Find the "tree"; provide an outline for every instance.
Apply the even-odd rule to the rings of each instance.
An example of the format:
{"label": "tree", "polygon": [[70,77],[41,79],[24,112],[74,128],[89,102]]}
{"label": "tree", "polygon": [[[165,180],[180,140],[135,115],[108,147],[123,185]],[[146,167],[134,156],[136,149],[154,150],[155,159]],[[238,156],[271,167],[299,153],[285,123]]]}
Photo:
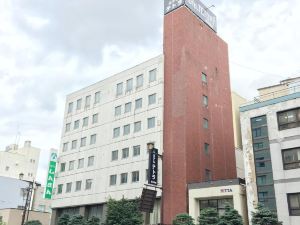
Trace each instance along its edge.
{"label": "tree", "polygon": [[42,225],[42,223],[38,220],[31,220],[33,221],[29,221],[24,224],[26,225]]}
{"label": "tree", "polygon": [[122,225],[141,225],[143,222],[142,214],[139,210],[139,202],[136,198],[136,200],[128,200],[123,198],[119,201],[111,199],[108,201],[107,206],[107,213],[106,224],[109,225],[117,225],[115,224]]}
{"label": "tree", "polygon": [[0,225],[6,225],[6,223],[0,220]]}
{"label": "tree", "polygon": [[80,215],[73,215],[70,219],[68,223],[68,225],[84,225],[85,223],[84,217]]}
{"label": "tree", "polygon": [[69,214],[64,214],[58,218],[58,225],[68,225],[70,218]]}
{"label": "tree", "polygon": [[225,213],[220,218],[220,223],[219,221],[218,225],[243,225],[243,220],[241,216],[242,215],[239,215],[238,211],[234,209],[228,204],[226,204],[225,209]]}
{"label": "tree", "polygon": [[218,225],[219,219],[218,213],[216,209],[212,208],[206,208],[202,210],[201,209],[200,215],[198,219],[200,225]]}
{"label": "tree", "polygon": [[255,212],[252,212],[252,225],[280,225],[283,223],[278,221],[278,218],[276,213],[271,211],[270,209],[263,207],[263,205],[259,204],[257,207]]}
{"label": "tree", "polygon": [[86,223],[86,225],[100,225],[100,219],[97,217],[91,217]]}
{"label": "tree", "polygon": [[178,214],[174,220],[173,221],[173,225],[195,225],[194,220],[190,215],[186,214]]}

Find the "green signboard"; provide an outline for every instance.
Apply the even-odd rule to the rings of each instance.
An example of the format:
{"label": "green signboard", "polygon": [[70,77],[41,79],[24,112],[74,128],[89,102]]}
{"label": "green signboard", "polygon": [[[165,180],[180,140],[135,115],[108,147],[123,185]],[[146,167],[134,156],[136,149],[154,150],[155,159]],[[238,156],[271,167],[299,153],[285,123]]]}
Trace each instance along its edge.
{"label": "green signboard", "polygon": [[52,194],[53,190],[54,182],[56,167],[57,157],[57,153],[55,152],[51,152],[50,160],[49,165],[47,179],[45,190],[45,196],[44,194],[45,199],[50,199],[52,198]]}

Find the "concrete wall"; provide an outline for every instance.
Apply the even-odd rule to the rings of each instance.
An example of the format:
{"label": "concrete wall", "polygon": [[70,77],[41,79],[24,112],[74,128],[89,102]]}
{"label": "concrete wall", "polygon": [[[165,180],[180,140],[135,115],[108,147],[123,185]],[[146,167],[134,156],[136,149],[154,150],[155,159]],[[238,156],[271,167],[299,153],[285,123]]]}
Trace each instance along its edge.
{"label": "concrete wall", "polygon": [[[0,212],[0,216],[2,216],[3,220],[6,224],[7,225],[17,225],[21,224],[22,218],[23,210],[13,209],[1,209]],[[40,212],[30,211],[29,214],[28,221],[35,220],[39,220],[42,224],[43,225],[49,225],[50,221],[50,213],[46,213]]]}

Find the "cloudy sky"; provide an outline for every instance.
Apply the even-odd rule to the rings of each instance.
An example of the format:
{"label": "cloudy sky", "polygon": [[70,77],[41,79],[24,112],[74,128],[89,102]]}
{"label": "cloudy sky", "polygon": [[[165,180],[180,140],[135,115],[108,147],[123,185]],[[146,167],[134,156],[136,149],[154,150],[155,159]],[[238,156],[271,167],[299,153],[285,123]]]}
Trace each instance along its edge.
{"label": "cloudy sky", "polygon": [[[53,0],[49,1],[31,0],[0,0],[0,149],[17,140],[21,146],[25,140],[31,140],[34,146],[40,147],[42,151],[38,181],[44,183],[48,157],[49,149],[59,147],[63,116],[65,96],[69,93],[121,71],[162,53],[162,44],[163,0],[128,0],[124,1],[84,0]],[[229,44],[230,64],[232,89],[249,99],[257,95],[256,89],[265,85],[275,84],[280,80],[290,77],[300,76],[300,32],[298,28],[300,23],[300,0],[202,0],[207,5],[216,5],[212,10],[218,17],[218,34]]]}

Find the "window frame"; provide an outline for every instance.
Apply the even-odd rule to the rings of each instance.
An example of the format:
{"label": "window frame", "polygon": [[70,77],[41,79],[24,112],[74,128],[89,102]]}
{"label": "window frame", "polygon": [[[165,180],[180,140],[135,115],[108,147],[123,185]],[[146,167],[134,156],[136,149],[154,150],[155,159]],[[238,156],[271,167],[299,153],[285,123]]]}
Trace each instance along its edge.
{"label": "window frame", "polygon": [[[300,107],[296,108],[294,108],[282,111],[277,112],[277,116],[278,130],[281,131],[289,129],[291,129],[295,128],[300,127]],[[285,113],[292,112],[295,111],[295,120],[294,122],[290,122],[288,121],[285,123],[281,123],[280,120],[280,115]],[[295,126],[292,126],[290,127],[288,126],[293,124],[295,124]],[[287,119],[289,119],[288,117]]]}
{"label": "window frame", "polygon": [[[298,150],[300,153],[300,147],[295,147],[297,148],[283,149],[282,150],[282,157],[283,169],[286,170],[290,170],[299,169],[300,167],[300,157],[297,161],[286,163],[285,160],[284,153],[289,151],[293,151]],[[292,165],[293,164],[298,164],[298,166],[292,168],[288,168],[285,166],[289,165]]]}
{"label": "window frame", "polygon": [[[288,205],[289,213],[290,216],[300,216],[300,197],[300,192],[296,192],[298,193],[288,193],[287,196]],[[291,207],[291,201],[290,196],[294,196],[292,195],[297,195],[299,204],[299,207],[297,208],[296,209]],[[296,214],[291,211],[294,210],[298,210],[299,212],[299,213],[296,213]]]}

